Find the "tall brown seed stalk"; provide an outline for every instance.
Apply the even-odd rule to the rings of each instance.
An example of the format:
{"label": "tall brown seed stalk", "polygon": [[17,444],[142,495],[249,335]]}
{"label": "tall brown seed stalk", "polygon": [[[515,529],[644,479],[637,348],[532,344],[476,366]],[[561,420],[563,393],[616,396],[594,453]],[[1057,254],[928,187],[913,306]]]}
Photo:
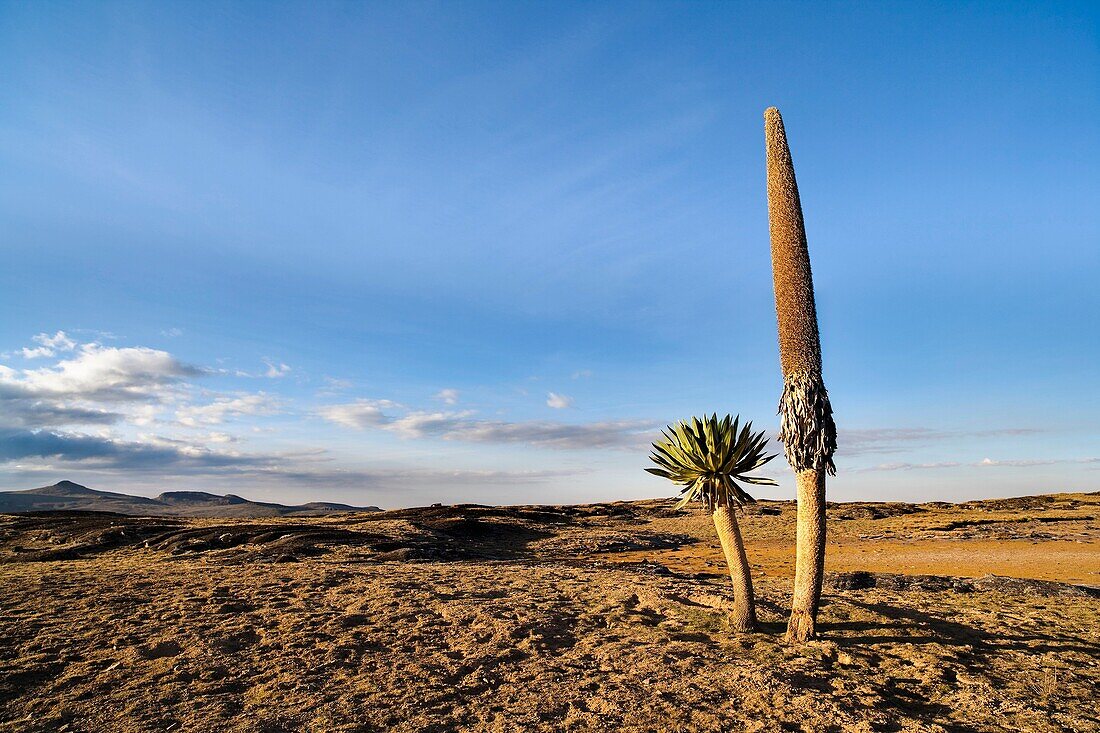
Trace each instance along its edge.
{"label": "tall brown seed stalk", "polygon": [[780,354],[784,385],[779,407],[781,439],[787,460],[796,474],[797,496],[796,564],[792,610],[787,632],[788,642],[801,642],[815,637],[817,615],[823,581],[826,533],[825,500],[825,476],[836,472],[832,459],[836,446],[836,431],[829,399],[822,378],[822,362],[811,269],[798,188],[781,114],[774,106],[765,111],[767,186],[773,271]]}

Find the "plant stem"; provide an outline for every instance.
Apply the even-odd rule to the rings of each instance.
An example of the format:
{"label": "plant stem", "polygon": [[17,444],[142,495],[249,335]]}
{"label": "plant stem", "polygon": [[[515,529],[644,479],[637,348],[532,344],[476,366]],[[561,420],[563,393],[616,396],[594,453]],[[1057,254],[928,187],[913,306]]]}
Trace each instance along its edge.
{"label": "plant stem", "polygon": [[825,470],[810,469],[797,473],[797,527],[796,566],[792,607],[786,638],[789,643],[799,643],[815,638],[818,607],[822,589],[825,555],[826,524],[825,517]]}
{"label": "plant stem", "polygon": [[724,553],[734,590],[734,607],[730,620],[732,630],[739,632],[753,631],[756,627],[756,621],[754,594],[748,560],[736,517],[732,509],[726,505],[715,508],[712,517]]}

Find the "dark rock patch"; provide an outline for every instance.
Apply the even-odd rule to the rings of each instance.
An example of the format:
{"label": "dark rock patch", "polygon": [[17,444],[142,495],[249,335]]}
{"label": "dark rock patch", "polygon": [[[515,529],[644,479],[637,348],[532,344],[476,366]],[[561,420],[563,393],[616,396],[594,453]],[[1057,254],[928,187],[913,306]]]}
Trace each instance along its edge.
{"label": "dark rock patch", "polygon": [[925,575],[907,575],[856,571],[843,573],[829,573],[826,577],[827,584],[834,590],[857,591],[875,588],[896,591],[918,590],[928,592],[954,591],[963,593],[972,592],[996,592],[1010,595],[1048,597],[1091,597],[1100,598],[1100,588],[1050,581],[1023,579],[992,575],[988,575],[977,578]]}

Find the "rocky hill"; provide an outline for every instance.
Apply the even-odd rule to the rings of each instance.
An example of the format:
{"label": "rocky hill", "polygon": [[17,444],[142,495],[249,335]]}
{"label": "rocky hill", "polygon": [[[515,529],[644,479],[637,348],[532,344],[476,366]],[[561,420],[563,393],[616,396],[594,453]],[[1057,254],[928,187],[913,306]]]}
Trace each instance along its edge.
{"label": "rocky hill", "polygon": [[285,505],[276,503],[251,501],[233,494],[220,495],[198,491],[177,491],[165,492],[153,498],[92,489],[64,479],[54,485],[21,491],[0,492],[0,513],[22,513],[48,511],[98,511],[137,516],[161,516],[251,518],[290,516],[317,516],[346,512],[380,511],[378,507],[360,507],[328,502],[314,502],[301,505]]}

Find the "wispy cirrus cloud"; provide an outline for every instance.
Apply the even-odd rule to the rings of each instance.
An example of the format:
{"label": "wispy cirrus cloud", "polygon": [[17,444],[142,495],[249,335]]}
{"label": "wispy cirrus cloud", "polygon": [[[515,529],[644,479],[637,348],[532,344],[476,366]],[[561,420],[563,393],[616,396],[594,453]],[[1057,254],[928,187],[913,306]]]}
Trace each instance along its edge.
{"label": "wispy cirrus cloud", "polygon": [[447,412],[409,411],[397,417],[386,412],[402,409],[400,405],[387,400],[362,399],[351,403],[326,406],[317,411],[319,415],[330,422],[355,429],[372,428],[394,433],[409,439],[435,438],[473,443],[524,444],[539,447],[572,450],[612,448],[637,448],[648,444],[661,425],[652,421],[623,420],[576,424],[547,421],[523,421],[515,422],[477,418],[472,411]]}
{"label": "wispy cirrus cloud", "polygon": [[1026,468],[1042,466],[1061,465],[1100,464],[1100,457],[1087,457],[1083,458],[1033,459],[997,459],[985,458],[979,461],[965,462],[955,461],[920,463],[910,462],[895,462],[879,464],[874,466],[852,468],[845,470],[855,473],[923,470],[967,467],[972,468],[988,468],[992,467],[1013,468]]}
{"label": "wispy cirrus cloud", "polygon": [[1026,468],[1031,467],[1064,464],[1093,464],[1100,463],[1100,457],[1088,457],[1083,458],[1039,459],[997,459],[985,458],[973,465],[981,467],[1005,467]]}
{"label": "wispy cirrus cloud", "polygon": [[264,371],[252,372],[242,369],[223,369],[218,371],[224,374],[230,374],[237,377],[252,379],[280,379],[287,376],[293,371],[289,365],[283,362],[264,357],[261,361],[265,367]]}
{"label": "wispy cirrus cloud", "polygon": [[350,487],[402,491],[411,490],[442,489],[458,487],[511,486],[543,483],[554,479],[585,475],[588,470],[531,470],[511,471],[489,470],[452,470],[406,469],[400,468],[368,470],[346,469],[286,469],[263,470],[254,472],[268,479],[275,478],[298,485],[346,488]]}
{"label": "wispy cirrus cloud", "polygon": [[967,464],[952,461],[950,462],[932,462],[926,463],[904,462],[896,462],[884,463],[873,466],[844,469],[848,472],[855,473],[875,472],[908,471],[930,469],[937,469],[959,467]]}
{"label": "wispy cirrus cloud", "polygon": [[284,363],[265,359],[264,362],[267,366],[264,376],[270,379],[276,379],[284,377],[292,371],[290,366]]}
{"label": "wispy cirrus cloud", "polygon": [[956,431],[936,430],[918,427],[909,428],[884,428],[844,430],[838,430],[838,451],[845,456],[855,456],[882,453],[892,453],[911,449],[915,447],[946,441],[968,438],[979,438],[1017,436],[1036,434],[1043,431],[1031,428],[1003,428],[982,430]]}

